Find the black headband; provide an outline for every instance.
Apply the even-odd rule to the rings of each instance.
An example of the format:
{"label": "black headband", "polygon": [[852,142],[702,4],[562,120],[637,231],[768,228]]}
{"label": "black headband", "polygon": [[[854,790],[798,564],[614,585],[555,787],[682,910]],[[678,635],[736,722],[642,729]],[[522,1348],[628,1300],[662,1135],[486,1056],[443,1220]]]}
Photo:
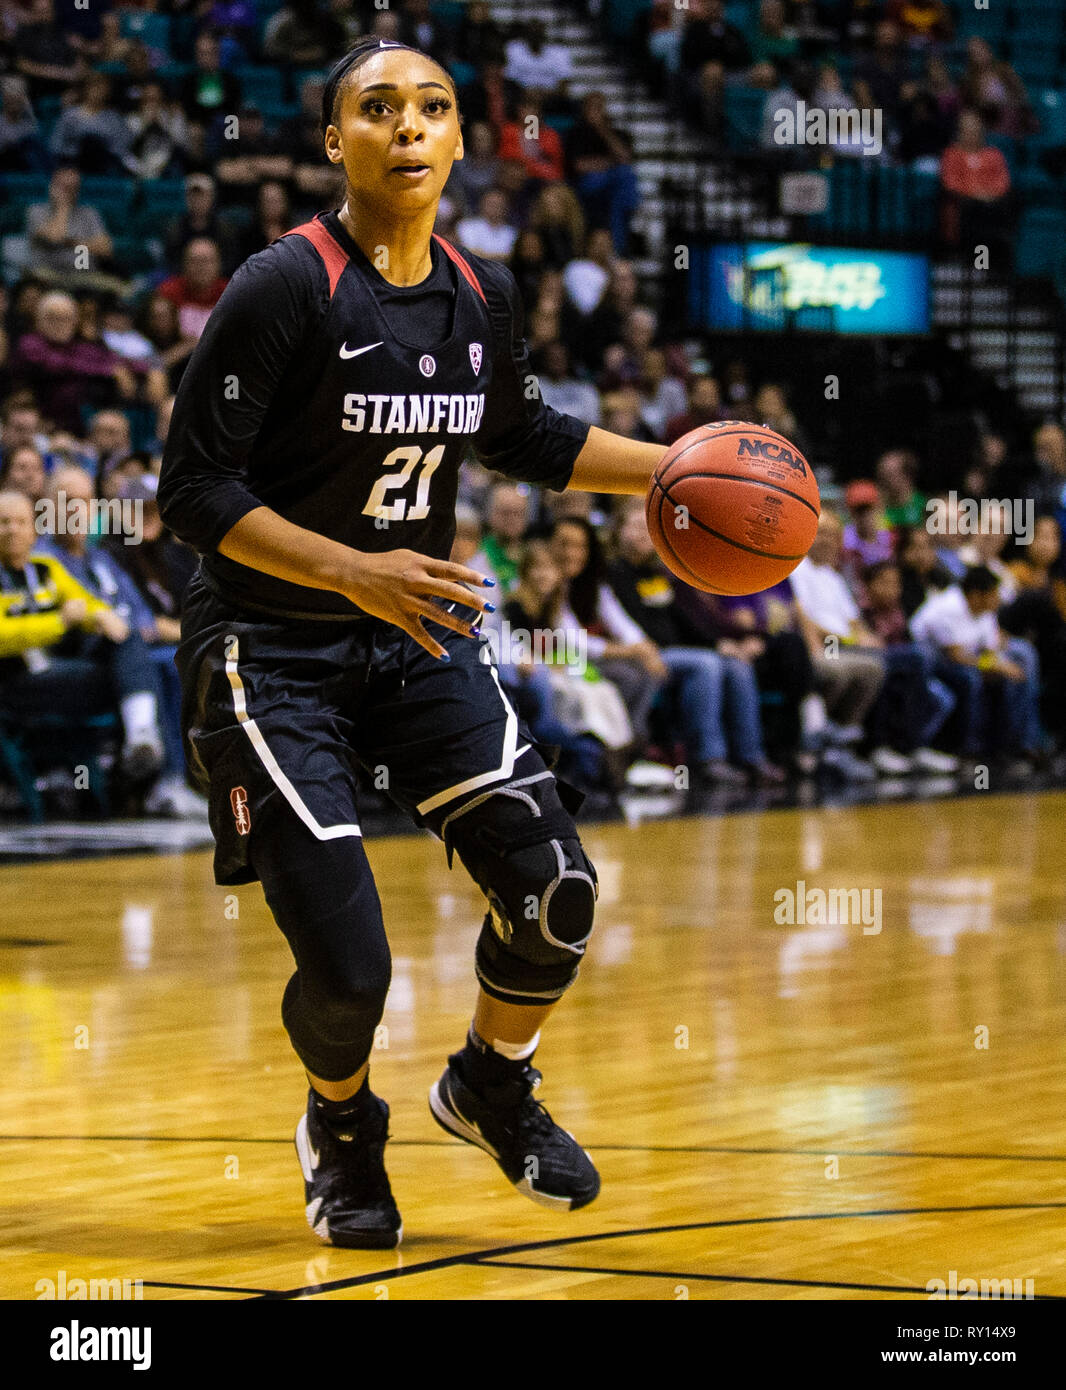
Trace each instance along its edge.
{"label": "black headband", "polygon": [[326,78],[322,101],[322,126],[323,132],[333,120],[333,107],[337,90],[346,75],[365,59],[375,55],[385,49],[397,49],[411,51],[426,56],[418,49],[406,44],[382,39],[374,46],[356,47],[337,62]]}

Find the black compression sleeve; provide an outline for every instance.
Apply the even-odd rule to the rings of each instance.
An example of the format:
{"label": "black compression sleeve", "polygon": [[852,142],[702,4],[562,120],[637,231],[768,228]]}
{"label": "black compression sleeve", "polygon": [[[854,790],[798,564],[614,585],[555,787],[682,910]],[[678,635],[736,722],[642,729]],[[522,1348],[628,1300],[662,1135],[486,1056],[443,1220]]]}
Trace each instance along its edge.
{"label": "black compression sleeve", "polygon": [[158,497],[164,523],[179,537],[203,553],[211,553],[236,522],[262,504],[246,485],[246,462],[281,376],[306,334],[315,330],[329,297],[325,274],[318,255],[303,237],[289,237],[251,257],[237,269],[211,315],[179,384],[163,456]]}

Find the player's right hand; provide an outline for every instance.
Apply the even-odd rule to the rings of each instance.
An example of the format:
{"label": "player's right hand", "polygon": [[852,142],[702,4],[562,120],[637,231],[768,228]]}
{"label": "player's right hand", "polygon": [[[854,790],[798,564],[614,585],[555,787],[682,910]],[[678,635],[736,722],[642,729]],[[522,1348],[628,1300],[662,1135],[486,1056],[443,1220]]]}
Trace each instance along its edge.
{"label": "player's right hand", "polygon": [[425,630],[422,620],[427,619],[470,637],[477,637],[480,615],[469,621],[459,618],[432,600],[436,597],[478,610],[478,615],[487,608],[494,611],[485,594],[485,576],[468,567],[426,556],[410,550],[402,549],[377,553],[359,552],[351,576],[340,591],[362,610],[400,627],[437,659],[447,658],[446,649]]}
{"label": "player's right hand", "polygon": [[79,598],[74,598],[64,602],[59,610],[61,619],[66,629],[79,626],[84,622],[87,616],[88,610],[86,600]]}

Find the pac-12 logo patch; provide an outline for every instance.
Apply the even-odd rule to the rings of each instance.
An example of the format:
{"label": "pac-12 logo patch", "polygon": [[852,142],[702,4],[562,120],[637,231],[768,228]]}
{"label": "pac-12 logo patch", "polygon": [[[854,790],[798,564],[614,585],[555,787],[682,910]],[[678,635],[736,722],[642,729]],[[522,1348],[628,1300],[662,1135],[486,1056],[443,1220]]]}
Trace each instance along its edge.
{"label": "pac-12 logo patch", "polygon": [[470,359],[475,375],[480,373],[483,360],[483,347],[481,343],[471,343],[469,349]]}
{"label": "pac-12 logo patch", "polygon": [[437,367],[435,359],[430,355],[426,354],[420,359],[419,366],[423,375],[427,377],[431,377],[435,374]]}
{"label": "pac-12 logo patch", "polygon": [[231,807],[235,820],[238,835],[247,835],[250,831],[250,825],[251,821],[246,792],[243,786],[238,786],[231,789],[230,796]]}

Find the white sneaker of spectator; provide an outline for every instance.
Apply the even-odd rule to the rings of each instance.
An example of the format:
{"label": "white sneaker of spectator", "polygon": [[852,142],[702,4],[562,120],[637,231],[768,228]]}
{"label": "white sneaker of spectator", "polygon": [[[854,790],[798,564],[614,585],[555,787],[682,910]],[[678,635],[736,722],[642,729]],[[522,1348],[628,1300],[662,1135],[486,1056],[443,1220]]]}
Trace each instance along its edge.
{"label": "white sneaker of spectator", "polygon": [[626,771],[625,778],[627,785],[636,788],[656,788],[673,787],[675,783],[675,774],[672,768],[646,760],[636,760]]}
{"label": "white sneaker of spectator", "polygon": [[914,770],[914,763],[911,759],[887,747],[879,747],[871,753],[870,761],[880,775],[892,777],[905,776]]}
{"label": "white sneaker of spectator", "polygon": [[208,820],[208,804],[206,800],[186,786],[181,777],[175,774],[170,774],[159,779],[144,799],[145,813],[184,819]]}
{"label": "white sneaker of spectator", "polygon": [[959,759],[930,748],[918,748],[912,756],[916,767],[923,771],[942,774],[952,774],[958,772],[960,765]]}
{"label": "white sneaker of spectator", "polygon": [[877,780],[877,773],[871,764],[857,757],[846,748],[830,747],[823,754],[822,765],[834,770],[848,782],[871,782]]}

